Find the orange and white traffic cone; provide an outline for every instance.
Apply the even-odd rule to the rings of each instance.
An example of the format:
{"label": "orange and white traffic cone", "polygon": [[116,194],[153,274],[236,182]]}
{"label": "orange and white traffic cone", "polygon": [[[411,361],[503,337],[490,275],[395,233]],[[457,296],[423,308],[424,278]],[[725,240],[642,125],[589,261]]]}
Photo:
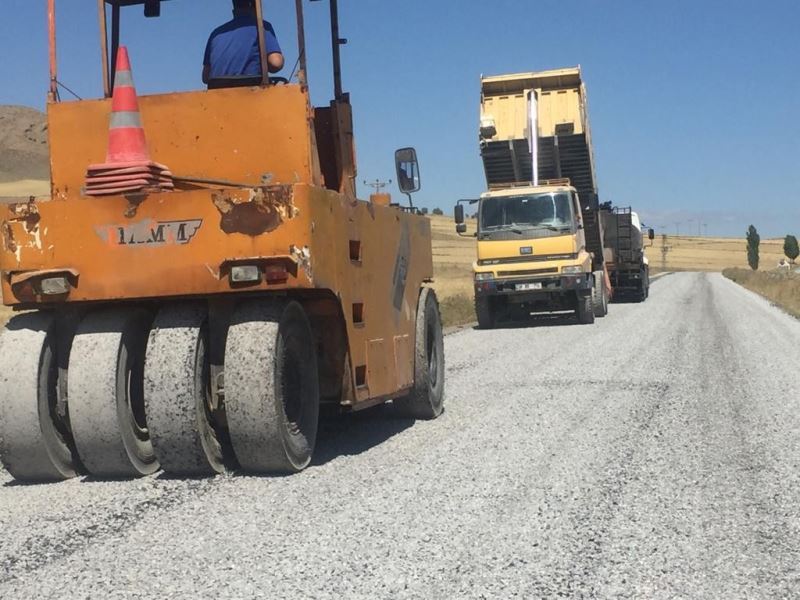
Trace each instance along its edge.
{"label": "orange and white traffic cone", "polygon": [[150,157],[142,124],[127,48],[121,45],[118,51],[109,132],[109,142],[105,163],[88,166],[85,191],[86,195],[110,195],[143,191],[156,191],[174,188],[172,175],[166,166],[153,162]]}

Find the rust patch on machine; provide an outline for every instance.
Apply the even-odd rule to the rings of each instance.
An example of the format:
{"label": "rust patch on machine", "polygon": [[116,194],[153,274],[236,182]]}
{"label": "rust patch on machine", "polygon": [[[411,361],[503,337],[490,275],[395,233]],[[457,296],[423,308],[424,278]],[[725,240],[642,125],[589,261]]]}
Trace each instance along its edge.
{"label": "rust patch on machine", "polygon": [[276,229],[284,222],[295,217],[299,212],[293,203],[293,189],[291,185],[275,185],[251,189],[249,199],[245,201],[239,200],[226,192],[213,193],[212,200],[221,216],[220,227],[226,234],[239,233],[251,236],[258,236]]}
{"label": "rust patch on machine", "polygon": [[2,224],[2,232],[4,243],[5,249],[10,252],[15,253],[18,247],[14,239],[13,232],[10,225],[8,221],[4,221]]}
{"label": "rust patch on machine", "polygon": [[22,222],[27,232],[31,233],[36,230],[41,217],[33,199],[25,203],[12,204],[8,205],[10,216],[7,221],[16,222]]}
{"label": "rust patch on machine", "polygon": [[[41,241],[39,237],[39,222],[41,218],[38,208],[35,204],[35,199],[32,198],[26,202],[8,204],[8,215],[3,221],[0,229],[2,232],[4,249],[15,254],[20,249],[20,245],[16,240],[13,226],[20,223],[24,228],[25,232],[33,236],[31,245],[40,248],[41,246]],[[21,229],[17,226],[17,234],[21,233]]]}

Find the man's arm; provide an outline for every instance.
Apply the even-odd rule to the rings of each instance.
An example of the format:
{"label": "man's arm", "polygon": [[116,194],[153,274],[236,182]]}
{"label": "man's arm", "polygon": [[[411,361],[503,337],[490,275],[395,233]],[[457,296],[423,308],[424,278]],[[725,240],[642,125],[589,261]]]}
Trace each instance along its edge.
{"label": "man's arm", "polygon": [[269,72],[274,73],[279,71],[283,68],[284,64],[284,57],[282,53],[278,52],[272,52],[267,56],[268,68]]}
{"label": "man's arm", "polygon": [[265,37],[265,42],[267,55],[268,71],[272,73],[280,71],[284,65],[284,57],[281,48],[274,30],[270,22],[264,21]]}

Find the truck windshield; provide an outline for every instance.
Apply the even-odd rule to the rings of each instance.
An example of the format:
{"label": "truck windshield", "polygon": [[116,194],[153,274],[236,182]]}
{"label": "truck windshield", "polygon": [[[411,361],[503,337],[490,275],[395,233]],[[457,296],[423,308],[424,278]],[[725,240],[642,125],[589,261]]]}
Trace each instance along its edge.
{"label": "truck windshield", "polygon": [[545,193],[527,195],[485,198],[481,201],[480,216],[480,231],[489,231],[505,229],[545,229],[559,231],[571,229],[573,225],[573,217],[571,207],[570,193]]}

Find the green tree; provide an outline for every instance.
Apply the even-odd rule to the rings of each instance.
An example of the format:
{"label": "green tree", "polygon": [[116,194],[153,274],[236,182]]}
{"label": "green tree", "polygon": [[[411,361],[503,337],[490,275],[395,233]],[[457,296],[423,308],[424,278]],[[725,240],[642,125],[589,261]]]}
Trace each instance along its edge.
{"label": "green tree", "polygon": [[759,251],[760,237],[756,229],[753,225],[750,225],[747,232],[747,257],[749,266],[754,270],[758,270],[759,262]]}
{"label": "green tree", "polygon": [[443,213],[442,209],[438,208],[435,208],[432,210],[432,214],[435,215],[439,215],[439,216],[443,215]]}
{"label": "green tree", "polygon": [[784,253],[793,265],[798,256],[800,256],[800,246],[798,245],[798,241],[796,237],[792,235],[787,235],[785,238],[783,247]]}

